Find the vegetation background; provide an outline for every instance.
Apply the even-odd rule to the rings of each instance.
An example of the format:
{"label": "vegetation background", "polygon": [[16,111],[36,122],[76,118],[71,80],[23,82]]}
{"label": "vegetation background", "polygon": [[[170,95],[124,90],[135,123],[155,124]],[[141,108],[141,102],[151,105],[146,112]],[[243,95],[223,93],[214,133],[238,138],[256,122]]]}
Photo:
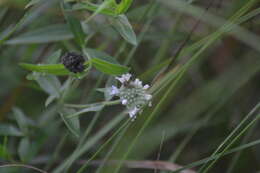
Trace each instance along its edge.
{"label": "vegetation background", "polygon": [[[260,58],[259,15],[260,11],[259,0],[152,0],[116,1],[124,10],[118,13],[110,3],[113,0],[93,1],[97,6],[84,5],[88,0],[15,0],[0,0],[0,7],[0,164],[0,173],[61,172],[90,172],[101,173],[133,172],[137,173],[154,172],[193,172],[204,173],[209,172],[220,173],[255,173],[260,171],[260,140],[258,119],[259,119]],[[104,95],[95,89],[109,86],[113,77],[125,70],[126,66],[130,68],[130,73],[152,86],[150,90],[153,95],[153,106],[147,108],[132,122],[124,112],[124,107],[119,105],[107,106],[101,109],[82,112],[77,116],[71,119],[60,113],[64,100],[62,96],[68,88],[69,93],[65,100],[66,103],[87,104],[104,101]],[[70,83],[71,74],[57,75],[65,69],[58,63],[60,56],[71,51],[75,51],[85,55],[91,52],[96,57],[116,59],[122,66],[118,65],[110,71],[108,63],[102,61],[101,68],[93,61],[95,68],[89,68],[87,74]],[[52,72],[49,66],[45,71],[31,64],[58,64]],[[40,78],[34,73],[28,76],[31,71],[43,72],[48,74]],[[70,9],[78,4],[78,8]],[[20,63],[28,63],[26,67]],[[54,70],[61,67],[61,71]]]}

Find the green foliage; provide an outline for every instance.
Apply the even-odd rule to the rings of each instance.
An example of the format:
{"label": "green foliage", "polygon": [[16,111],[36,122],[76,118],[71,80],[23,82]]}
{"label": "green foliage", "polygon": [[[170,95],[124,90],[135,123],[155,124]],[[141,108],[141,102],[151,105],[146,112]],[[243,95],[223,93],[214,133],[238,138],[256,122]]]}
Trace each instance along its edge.
{"label": "green foliage", "polygon": [[[161,173],[182,171],[203,173],[214,172],[258,172],[259,128],[259,80],[260,66],[259,51],[260,38],[257,30],[259,23],[256,18],[260,13],[257,0],[222,1],[170,0],[151,1],[115,0],[89,0],[85,1],[75,0],[21,0],[0,2],[0,78],[1,82],[0,97],[0,153],[1,161],[0,172],[10,173],[23,172],[51,172],[55,173],[70,172],[82,173],[87,172],[104,173],[143,172],[152,171]],[[125,98],[152,95],[152,106],[140,110],[135,119],[129,118],[135,110],[125,106],[129,100],[119,97],[120,88],[126,88]],[[71,65],[81,72],[73,73],[62,64],[62,57],[69,52],[77,52],[82,58],[70,57]],[[126,93],[137,87],[144,92],[141,96],[136,93]],[[130,72],[132,76],[127,82],[127,76],[119,76]],[[141,109],[138,104],[135,109]]]}

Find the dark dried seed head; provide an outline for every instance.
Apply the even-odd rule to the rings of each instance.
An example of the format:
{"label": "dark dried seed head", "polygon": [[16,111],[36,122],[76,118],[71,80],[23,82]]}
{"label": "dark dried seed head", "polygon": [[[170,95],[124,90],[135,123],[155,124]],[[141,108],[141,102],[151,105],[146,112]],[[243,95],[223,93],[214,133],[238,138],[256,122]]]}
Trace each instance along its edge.
{"label": "dark dried seed head", "polygon": [[84,64],[85,60],[83,56],[77,53],[73,52],[69,52],[67,53],[63,56],[61,60],[62,60],[63,65],[70,71],[74,73],[78,73],[83,72],[85,68]]}

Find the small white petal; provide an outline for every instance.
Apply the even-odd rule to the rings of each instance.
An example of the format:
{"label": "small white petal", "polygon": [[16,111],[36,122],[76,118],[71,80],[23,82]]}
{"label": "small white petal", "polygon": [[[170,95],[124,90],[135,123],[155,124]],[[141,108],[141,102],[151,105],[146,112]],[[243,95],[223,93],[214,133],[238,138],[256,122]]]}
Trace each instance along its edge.
{"label": "small white petal", "polygon": [[121,103],[124,105],[126,105],[128,101],[126,100],[128,99],[123,99]]}
{"label": "small white petal", "polygon": [[152,106],[152,102],[149,102],[148,106],[151,107]]}
{"label": "small white petal", "polygon": [[143,89],[145,90],[149,88],[150,87],[147,83],[146,85],[144,85]]}
{"label": "small white petal", "polygon": [[140,81],[137,77],[134,82],[134,85],[137,87],[142,87],[142,81]]}
{"label": "small white petal", "polygon": [[124,80],[129,81],[132,75],[128,73],[123,75],[122,76],[126,79]]}
{"label": "small white petal", "polygon": [[116,77],[116,79],[120,81],[122,83],[124,83],[125,79],[124,81],[124,78],[120,77]]}
{"label": "small white petal", "polygon": [[119,89],[117,88],[118,87],[112,86],[110,90],[110,94],[109,92],[110,95],[115,95],[119,93]]}
{"label": "small white petal", "polygon": [[120,81],[122,83],[129,81],[132,75],[128,73],[126,74],[124,74],[120,77],[116,77],[116,79]]}
{"label": "small white petal", "polygon": [[130,118],[134,118],[138,112],[140,110],[136,107],[133,107],[135,108],[130,111],[129,110],[129,114]]}

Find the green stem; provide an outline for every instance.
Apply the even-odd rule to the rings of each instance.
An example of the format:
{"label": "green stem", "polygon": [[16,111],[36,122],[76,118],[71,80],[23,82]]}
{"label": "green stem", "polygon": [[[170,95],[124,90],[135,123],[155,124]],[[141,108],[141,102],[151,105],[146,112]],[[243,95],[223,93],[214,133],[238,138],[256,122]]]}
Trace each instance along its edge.
{"label": "green stem", "polygon": [[65,104],[66,107],[77,108],[88,108],[94,106],[100,105],[107,106],[116,105],[121,103],[121,100],[116,100],[112,101],[107,101],[101,102],[90,104]]}

